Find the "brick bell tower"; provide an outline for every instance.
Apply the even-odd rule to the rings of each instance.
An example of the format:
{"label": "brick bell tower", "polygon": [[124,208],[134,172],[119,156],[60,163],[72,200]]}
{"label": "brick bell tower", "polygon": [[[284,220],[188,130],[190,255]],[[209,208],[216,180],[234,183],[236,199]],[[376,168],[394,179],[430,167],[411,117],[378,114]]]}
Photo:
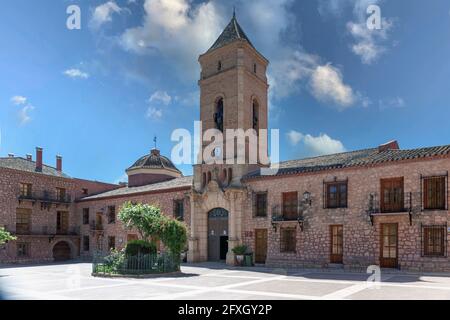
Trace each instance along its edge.
{"label": "brick bell tower", "polygon": [[[207,163],[204,158],[199,158],[198,164],[194,165],[194,179],[191,200],[191,217],[188,262],[226,260],[226,264],[234,264],[235,258],[232,249],[242,243],[242,219],[251,201],[246,190],[241,181],[242,176],[260,167],[261,159],[257,156],[258,150],[250,158],[248,150],[250,145],[258,147],[265,156],[267,155],[266,143],[259,144],[259,141],[267,141],[267,137],[258,130],[267,129],[267,112],[268,86],[266,74],[268,60],[257,51],[237,21],[235,14],[219,37],[208,51],[200,56],[201,74],[199,82],[200,92],[200,118],[202,125],[202,137],[208,129],[215,129],[223,133],[223,148],[211,148],[210,141],[204,141],[201,145],[201,153],[210,152],[216,160],[219,156],[225,163]],[[244,130],[255,129],[259,134],[253,142],[245,138],[243,145],[238,146],[235,138],[226,140],[227,129]],[[237,151],[245,148],[246,158],[238,164],[237,159]],[[231,146],[234,146],[234,157],[230,157]]]}
{"label": "brick bell tower", "polygon": [[[232,19],[210,49],[199,57],[199,62],[201,66],[200,93],[200,119],[202,123],[202,134],[209,129],[218,129],[224,133],[224,150],[215,150],[223,159],[224,165],[209,165],[202,161],[198,161],[199,165],[194,167],[194,186],[196,190],[201,190],[212,180],[216,180],[221,187],[233,186],[237,187],[241,185],[240,179],[243,175],[258,168],[254,161],[249,161],[249,140],[245,139],[245,164],[236,164],[237,152],[238,152],[237,139],[234,139],[234,164],[225,164],[227,156],[231,159],[232,141],[226,140],[226,129],[255,129],[257,133],[261,129],[267,129],[268,124],[267,113],[268,87],[266,72],[269,61],[257,51],[237,21],[235,12]],[[202,153],[210,142],[205,140],[202,145]],[[265,154],[267,156],[267,147],[263,146]]]}

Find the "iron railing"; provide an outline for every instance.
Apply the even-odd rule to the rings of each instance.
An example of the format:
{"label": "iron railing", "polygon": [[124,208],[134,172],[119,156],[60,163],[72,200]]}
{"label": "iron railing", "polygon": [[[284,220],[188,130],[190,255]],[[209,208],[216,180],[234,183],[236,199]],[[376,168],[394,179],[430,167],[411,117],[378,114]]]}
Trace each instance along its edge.
{"label": "iron railing", "polygon": [[53,203],[70,203],[71,201],[71,195],[69,194],[57,194],[57,192],[55,192],[48,190],[45,190],[41,191],[36,191],[25,193],[23,193],[19,192],[18,196],[18,200],[24,200],[37,201]]}
{"label": "iron railing", "polygon": [[94,255],[92,269],[93,274],[102,275],[115,275],[113,274],[121,275],[137,275],[150,274],[167,273],[180,271],[181,258],[168,253],[154,254],[141,254],[133,256],[128,256],[123,253],[117,252],[112,252],[110,255],[106,256],[99,254]]}

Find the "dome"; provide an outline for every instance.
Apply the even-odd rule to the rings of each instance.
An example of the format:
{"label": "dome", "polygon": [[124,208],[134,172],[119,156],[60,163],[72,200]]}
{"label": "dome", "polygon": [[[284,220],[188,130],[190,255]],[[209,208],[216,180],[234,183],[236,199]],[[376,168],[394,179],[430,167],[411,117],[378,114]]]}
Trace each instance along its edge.
{"label": "dome", "polygon": [[129,182],[129,186],[139,186],[168,180],[175,178],[182,177],[182,173],[178,170],[169,158],[161,155],[159,149],[152,149],[150,153],[140,158],[130,167],[126,171]]}

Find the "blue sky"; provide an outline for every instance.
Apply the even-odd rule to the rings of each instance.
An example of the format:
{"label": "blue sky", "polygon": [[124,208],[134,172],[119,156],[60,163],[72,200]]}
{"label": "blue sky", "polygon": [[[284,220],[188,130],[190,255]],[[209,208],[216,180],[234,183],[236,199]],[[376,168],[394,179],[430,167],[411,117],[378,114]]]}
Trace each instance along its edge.
{"label": "blue sky", "polygon": [[[197,56],[208,49],[231,18],[232,6],[236,4],[238,20],[257,49],[270,60],[270,127],[280,129],[280,153],[283,160],[306,156],[372,147],[396,138],[402,148],[450,144],[450,83],[450,4],[447,0],[421,1],[342,0],[320,1],[263,0],[257,1],[119,0],[113,1],[42,1],[16,0],[2,2],[0,13],[0,127],[1,133],[0,156],[12,153],[22,156],[33,152],[36,145],[44,148],[44,162],[54,166],[56,154],[62,154],[64,170],[71,176],[114,182],[121,179],[126,168],[152,148],[154,135],[158,135],[158,146],[164,154],[169,155],[174,144],[170,139],[171,132],[178,127],[193,130],[193,123],[199,116],[197,79],[199,75]],[[376,4],[381,8],[382,30],[369,31],[365,25],[368,4]],[[73,3],[81,8],[81,30],[67,30],[66,25],[66,7]],[[181,168],[186,175],[192,171],[190,166],[184,164]]]}

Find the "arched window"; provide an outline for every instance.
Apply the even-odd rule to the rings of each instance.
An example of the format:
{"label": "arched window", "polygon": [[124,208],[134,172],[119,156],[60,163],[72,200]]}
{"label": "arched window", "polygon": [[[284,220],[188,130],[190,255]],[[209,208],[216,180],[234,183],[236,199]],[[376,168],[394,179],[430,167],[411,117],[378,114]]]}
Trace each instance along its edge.
{"label": "arched window", "polygon": [[203,173],[203,187],[206,186],[206,182],[207,184],[206,179],[206,173]]}
{"label": "arched window", "polygon": [[207,179],[208,183],[211,181],[211,173],[209,170],[208,175],[208,181]]}
{"label": "arched window", "polygon": [[252,109],[252,127],[257,133],[258,135],[259,125],[259,105],[257,101],[255,100],[253,100]]}
{"label": "arched window", "polygon": [[214,120],[216,128],[217,129],[223,132],[223,123],[224,119],[223,110],[223,98],[221,98],[217,101],[214,116]]}
{"label": "arched window", "polygon": [[253,65],[253,72],[256,73],[257,71],[257,65],[255,62]]}
{"label": "arched window", "polygon": [[222,62],[220,61],[218,61],[217,68],[218,71],[221,71],[222,69]]}

